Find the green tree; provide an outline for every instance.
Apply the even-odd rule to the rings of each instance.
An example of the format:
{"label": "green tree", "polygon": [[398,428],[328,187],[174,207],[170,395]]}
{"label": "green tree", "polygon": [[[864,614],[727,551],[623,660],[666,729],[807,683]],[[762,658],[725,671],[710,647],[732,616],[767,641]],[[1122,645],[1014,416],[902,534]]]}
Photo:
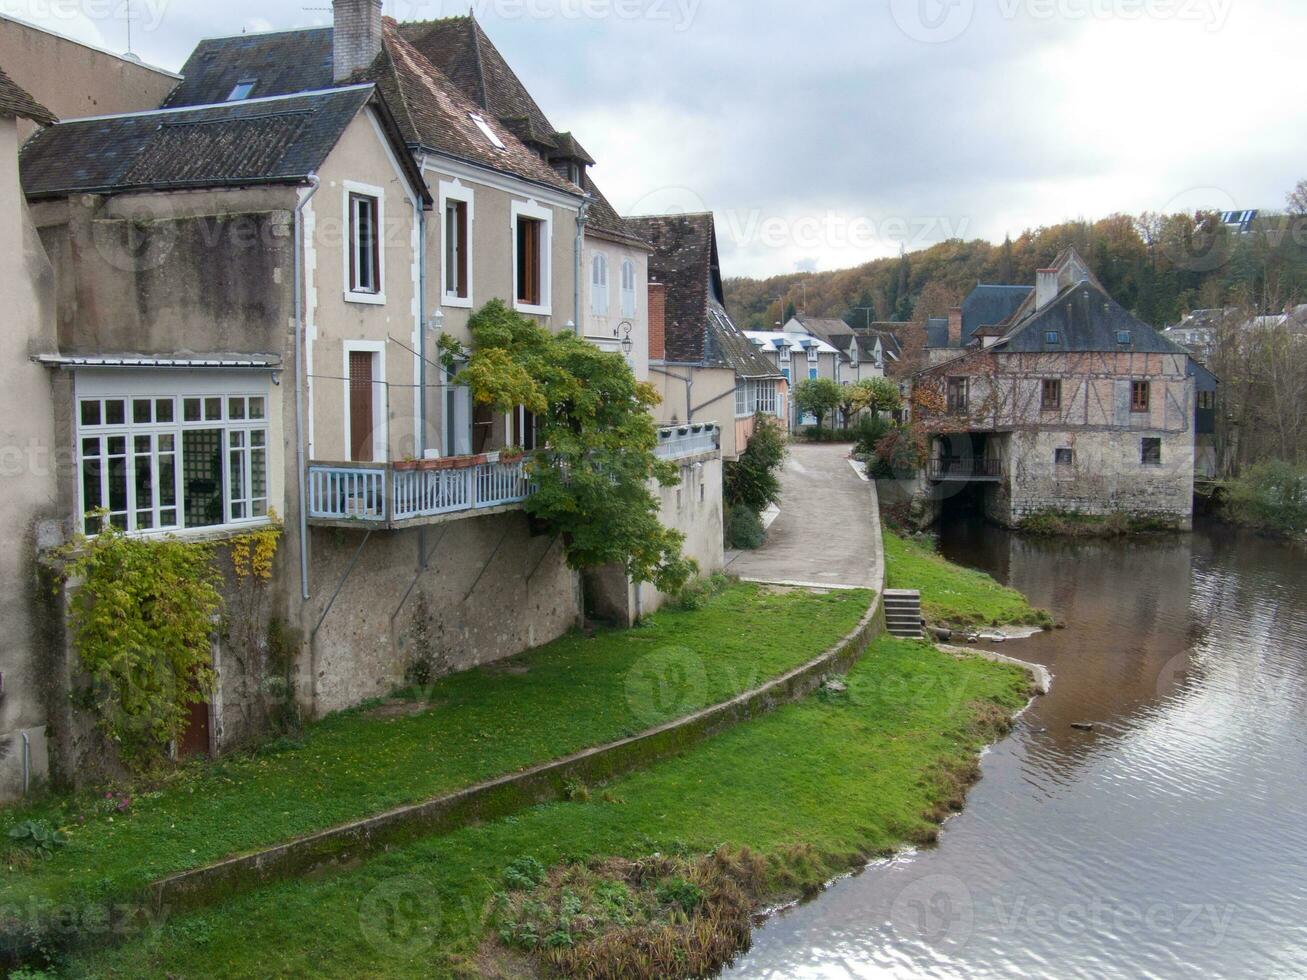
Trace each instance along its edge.
{"label": "green tree", "polygon": [[843,395],[842,386],[828,377],[802,380],[795,389],[793,397],[794,403],[801,412],[813,414],[817,420],[817,428],[821,428],[825,418],[839,408]]}
{"label": "green tree", "polygon": [[782,424],[777,418],[759,413],[755,418],[755,432],[738,461],[726,463],[724,477],[724,496],[729,506],[743,505],[758,515],[770,504],[780,502],[780,483],[777,475],[786,455],[786,446]]}
{"label": "green tree", "polygon": [[520,406],[537,415],[539,437],[547,450],[526,464],[537,489],[525,506],[532,516],[562,536],[569,566],[585,570],[620,563],[634,582],[651,582],[664,592],[679,592],[697,567],[680,553],[685,536],[660,524],[658,502],[649,488],[650,480],[669,487],[678,483],[677,468],[656,458],[657,429],[649,410],[661,400],[652,386],[637,381],[621,355],[603,351],[570,333],[554,334],[494,299],[474,315],[469,323],[475,348],[459,380],[470,387],[474,400],[506,414]]}

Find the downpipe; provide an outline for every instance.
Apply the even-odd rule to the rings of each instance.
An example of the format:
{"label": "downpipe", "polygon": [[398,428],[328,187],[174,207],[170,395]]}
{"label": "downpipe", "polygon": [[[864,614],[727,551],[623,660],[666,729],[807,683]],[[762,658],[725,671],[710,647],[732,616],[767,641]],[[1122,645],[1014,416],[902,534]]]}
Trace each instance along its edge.
{"label": "downpipe", "polygon": [[312,174],[307,177],[311,189],[301,198],[294,211],[294,249],[295,385],[296,447],[298,486],[301,593],[304,601],[310,600],[309,577],[309,546],[307,516],[307,480],[304,411],[304,387],[307,380],[303,362],[304,354],[304,257],[305,237],[302,213],[320,187],[320,179]]}
{"label": "downpipe", "polygon": [[575,244],[574,291],[574,308],[573,329],[576,336],[582,336],[581,315],[581,304],[582,278],[585,273],[584,262],[584,233],[588,220],[588,215],[592,200],[588,194],[578,210]]}

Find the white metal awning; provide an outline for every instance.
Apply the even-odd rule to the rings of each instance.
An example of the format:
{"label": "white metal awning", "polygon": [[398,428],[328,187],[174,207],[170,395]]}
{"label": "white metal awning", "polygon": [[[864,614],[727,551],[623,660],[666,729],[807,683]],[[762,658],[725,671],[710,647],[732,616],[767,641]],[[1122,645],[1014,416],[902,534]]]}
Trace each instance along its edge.
{"label": "white metal awning", "polygon": [[164,357],[144,355],[113,355],[93,356],[42,354],[33,356],[35,362],[51,367],[68,368],[138,368],[161,369],[232,369],[280,371],[282,367],[281,359],[275,355],[244,355],[193,357]]}

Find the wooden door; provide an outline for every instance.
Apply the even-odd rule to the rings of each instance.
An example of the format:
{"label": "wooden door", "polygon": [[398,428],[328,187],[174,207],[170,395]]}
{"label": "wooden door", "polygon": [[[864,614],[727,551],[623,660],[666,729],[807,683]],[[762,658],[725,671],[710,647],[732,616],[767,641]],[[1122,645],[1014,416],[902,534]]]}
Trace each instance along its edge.
{"label": "wooden door", "polygon": [[349,355],[349,379],[350,457],[351,461],[368,462],[374,460],[373,435],[374,424],[373,397],[373,353],[353,351]]}
{"label": "wooden door", "polygon": [[206,701],[190,703],[187,707],[187,725],[177,748],[179,757],[186,758],[210,755],[210,704]]}

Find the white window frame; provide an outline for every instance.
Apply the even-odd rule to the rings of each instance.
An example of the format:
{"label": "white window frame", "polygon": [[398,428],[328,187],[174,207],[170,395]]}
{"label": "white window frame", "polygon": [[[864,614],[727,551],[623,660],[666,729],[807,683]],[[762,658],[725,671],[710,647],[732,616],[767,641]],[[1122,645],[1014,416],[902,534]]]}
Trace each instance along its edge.
{"label": "white window frame", "polygon": [[[552,254],[553,210],[532,200],[525,201],[513,201],[511,206],[510,227],[510,248],[512,256],[511,280],[509,285],[510,293],[514,298],[513,305],[514,309],[525,314],[547,316],[552,315]],[[517,233],[520,218],[534,219],[543,223],[541,249],[541,299],[539,304],[534,305],[520,302],[517,298],[518,266]]]}
{"label": "white window frame", "polygon": [[[440,240],[440,265],[442,305],[446,307],[469,309],[474,308],[475,281],[474,268],[475,244],[475,192],[456,178],[454,181],[440,181],[439,187],[441,225]],[[467,241],[467,253],[468,297],[460,297],[452,290],[447,278],[447,231],[446,227],[447,205],[451,201],[465,203],[468,224]]]}
{"label": "white window frame", "polygon": [[788,342],[784,342],[779,349],[779,362],[783,364],[787,364],[791,362],[792,356],[792,351]]}
{"label": "white window frame", "polygon": [[[386,304],[385,287],[386,278],[385,219],[385,196],[383,188],[347,180],[342,182],[343,245],[342,250],[344,297],[346,302],[373,305],[382,305]],[[375,198],[377,205],[378,290],[374,292],[353,290],[351,279],[351,258],[357,248],[353,233],[351,195],[361,195]]]}
{"label": "white window frame", "polygon": [[818,363],[819,351],[815,345],[810,345],[807,349],[807,359],[810,364],[814,364]]}
{"label": "white window frame", "polygon": [[[108,459],[108,439],[121,437],[124,441],[126,496],[126,531],[134,537],[195,536],[268,525],[274,504],[274,481],[279,460],[274,458],[273,402],[268,379],[244,372],[221,376],[170,370],[166,373],[148,371],[123,373],[107,378],[77,374],[73,393],[77,526],[85,530],[87,509],[85,497],[84,441],[99,440],[101,461]],[[186,527],[183,447],[185,431],[220,429],[223,491],[223,519],[217,524]],[[136,438],[149,436],[154,489],[148,507],[137,500],[136,473]],[[160,435],[173,436],[174,502],[170,508],[162,505],[158,480]],[[264,451],[263,496],[253,496],[253,449]],[[233,500],[231,470],[233,449],[242,454],[242,497]],[[233,401],[242,403],[242,415],[250,415],[250,399],[263,399],[263,418],[233,418]],[[100,424],[83,425],[83,402],[100,402]],[[123,401],[123,423],[105,422],[105,402]],[[134,422],[134,401],[151,403],[151,422]],[[202,419],[185,421],[186,399],[200,399]],[[100,466],[101,502],[108,504],[108,469]],[[159,402],[172,403],[172,421],[157,421]],[[151,511],[153,527],[137,528],[138,511]],[[249,505],[249,516],[232,518],[233,505],[239,501]],[[176,509],[175,523],[163,524],[162,511]],[[219,400],[216,416],[207,412],[211,400]],[[263,514],[252,514],[256,501],[263,501]],[[255,433],[262,436],[263,446],[253,446]],[[233,446],[232,435],[240,434],[242,446]]]}
{"label": "white window frame", "polygon": [[621,311],[623,317],[631,318],[636,316],[638,307],[637,270],[635,262],[628,257],[623,259],[621,267]]}
{"label": "white window frame", "polygon": [[747,418],[752,414],[749,409],[750,393],[750,382],[746,380],[738,380],[735,390],[735,418]]}
{"label": "white window frame", "polygon": [[383,463],[388,461],[389,436],[388,401],[386,394],[386,343],[381,341],[351,340],[342,343],[342,382],[343,409],[342,430],[344,434],[342,460],[349,457],[352,445],[350,398],[350,353],[370,353],[375,355],[373,377],[373,396],[372,401],[376,431],[373,440],[373,462]]}
{"label": "white window frame", "polygon": [[755,383],[755,406],[757,411],[770,415],[777,415],[776,387],[773,381],[764,380]]}
{"label": "white window frame", "polygon": [[610,308],[609,279],[609,264],[607,254],[602,251],[596,251],[592,253],[590,266],[591,310],[596,317],[608,317]]}

